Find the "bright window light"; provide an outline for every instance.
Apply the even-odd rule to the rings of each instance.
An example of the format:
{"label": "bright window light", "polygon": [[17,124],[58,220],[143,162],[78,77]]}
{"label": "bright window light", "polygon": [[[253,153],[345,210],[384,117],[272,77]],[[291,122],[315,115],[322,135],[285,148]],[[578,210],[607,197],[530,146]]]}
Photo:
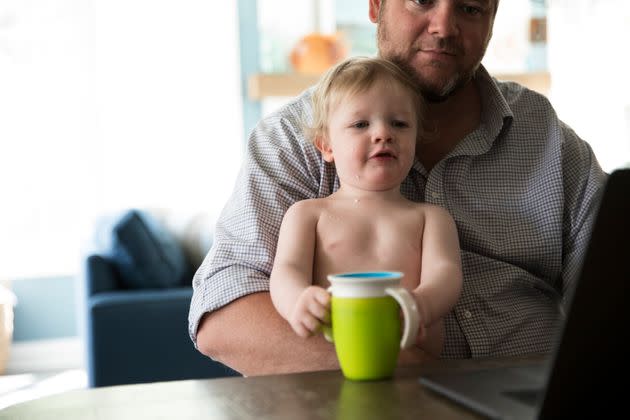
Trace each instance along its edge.
{"label": "bright window light", "polygon": [[0,3],[0,191],[3,200],[0,215],[0,278],[17,278],[76,273],[80,263],[79,249],[89,236],[95,219],[103,213],[128,207],[157,208],[218,213],[231,190],[242,155],[243,144],[236,2],[211,2],[203,0],[7,0]]}

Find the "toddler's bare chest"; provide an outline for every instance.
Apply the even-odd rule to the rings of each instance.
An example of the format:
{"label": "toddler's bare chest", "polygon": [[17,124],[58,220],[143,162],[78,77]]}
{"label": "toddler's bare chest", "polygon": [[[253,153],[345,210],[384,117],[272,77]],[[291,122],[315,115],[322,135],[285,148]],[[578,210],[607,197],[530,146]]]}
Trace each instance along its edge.
{"label": "toddler's bare chest", "polygon": [[320,255],[337,260],[360,258],[363,261],[393,261],[419,256],[423,226],[421,218],[394,214],[342,214],[328,213],[322,216],[318,224],[317,233],[317,250]]}

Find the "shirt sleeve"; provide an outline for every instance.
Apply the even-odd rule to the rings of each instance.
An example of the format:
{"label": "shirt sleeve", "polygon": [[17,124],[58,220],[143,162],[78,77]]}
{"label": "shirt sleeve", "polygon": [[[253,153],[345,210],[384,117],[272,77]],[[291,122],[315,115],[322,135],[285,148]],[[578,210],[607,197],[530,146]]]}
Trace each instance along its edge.
{"label": "shirt sleeve", "polygon": [[604,184],[608,176],[601,168],[592,149],[588,143],[579,138],[571,128],[563,124],[563,132],[564,136],[562,148],[563,160],[563,177],[565,181],[565,210],[563,232],[562,305],[566,309],[567,299],[571,296],[571,291],[580,275],[581,266],[587,250],[591,232],[596,216]]}
{"label": "shirt sleeve", "polygon": [[310,100],[304,95],[261,121],[250,135],[244,161],[239,172],[233,192],[220,214],[215,228],[213,245],[193,278],[193,293],[189,314],[189,334],[195,345],[199,321],[206,312],[211,312],[245,295],[269,290],[269,278],[275,253],[277,238],[282,219],[289,206],[298,200],[317,197],[320,192],[322,159],[318,151],[302,134],[303,121],[310,118]]}

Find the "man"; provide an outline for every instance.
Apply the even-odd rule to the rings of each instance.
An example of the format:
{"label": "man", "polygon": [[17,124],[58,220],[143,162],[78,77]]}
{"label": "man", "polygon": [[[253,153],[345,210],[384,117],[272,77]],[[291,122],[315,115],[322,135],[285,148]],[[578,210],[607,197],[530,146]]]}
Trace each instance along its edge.
{"label": "man", "polygon": [[[459,232],[464,278],[462,297],[445,322],[446,339],[441,357],[460,358],[548,352],[561,315],[566,294],[576,276],[589,235],[598,196],[605,177],[590,147],[559,120],[546,98],[513,83],[500,83],[491,78],[480,63],[490,39],[499,0],[369,0],[369,17],[377,24],[379,54],[398,63],[410,73],[429,102],[428,118],[433,135],[417,146],[417,160],[400,190],[410,199],[444,206],[455,219]],[[339,185],[334,171],[304,138],[301,126],[302,117],[310,118],[310,92],[306,92],[275,114],[261,122],[251,135],[245,162],[234,193],[216,226],[215,244],[195,276],[189,323],[190,334],[201,352],[247,375],[338,368],[333,347],[319,336],[300,340],[273,308],[267,289],[279,227],[285,210],[296,200],[330,195]],[[401,353],[400,364],[417,363],[424,359],[421,341],[416,349]]]}

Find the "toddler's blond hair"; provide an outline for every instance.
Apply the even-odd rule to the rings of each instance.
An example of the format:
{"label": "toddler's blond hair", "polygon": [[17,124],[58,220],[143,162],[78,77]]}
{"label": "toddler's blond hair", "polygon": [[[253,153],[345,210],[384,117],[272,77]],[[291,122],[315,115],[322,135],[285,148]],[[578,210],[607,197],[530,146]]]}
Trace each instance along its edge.
{"label": "toddler's blond hair", "polygon": [[316,86],[311,98],[313,107],[313,121],[305,126],[305,131],[308,138],[313,142],[326,137],[331,108],[345,98],[367,90],[378,80],[388,80],[399,84],[409,93],[417,115],[418,140],[422,139],[426,133],[424,116],[425,112],[425,103],[416,85],[410,77],[393,62],[381,58],[359,57],[353,57],[343,61],[330,69],[324,74]]}

